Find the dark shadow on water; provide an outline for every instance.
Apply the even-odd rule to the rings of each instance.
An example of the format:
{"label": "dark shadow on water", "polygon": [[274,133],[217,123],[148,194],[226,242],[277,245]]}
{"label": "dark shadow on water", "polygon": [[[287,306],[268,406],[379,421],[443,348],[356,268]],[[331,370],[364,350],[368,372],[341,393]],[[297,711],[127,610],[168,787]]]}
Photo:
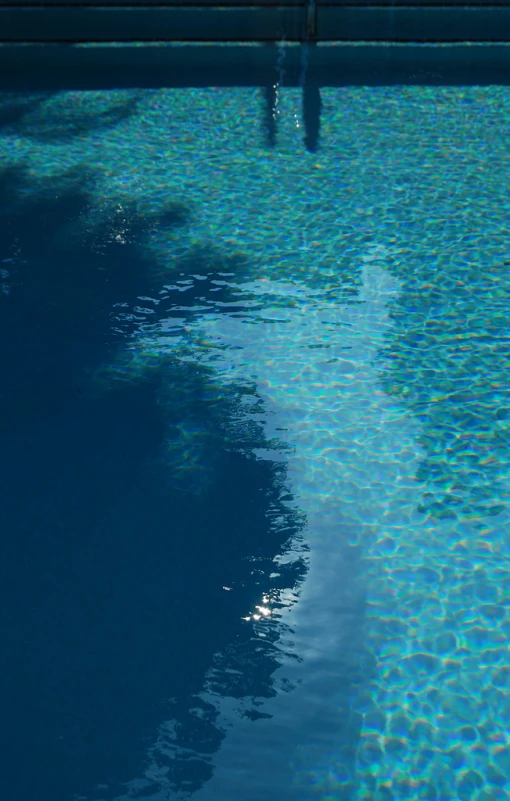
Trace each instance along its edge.
{"label": "dark shadow on water", "polygon": [[302,103],[302,111],[303,123],[305,131],[304,142],[306,148],[309,152],[313,153],[317,152],[319,146],[321,121],[322,103],[320,89],[318,85],[308,80],[303,86]]}
{"label": "dark shadow on water", "polygon": [[[111,391],[91,392],[90,376],[124,345],[127,329],[112,326],[112,304],[156,294],[146,253],[139,246],[156,226],[185,226],[192,210],[173,206],[159,218],[125,207],[120,227],[118,210],[109,209],[88,225],[95,176],[77,171],[35,185],[22,171],[10,170],[0,176],[0,260],[7,289],[0,299],[1,364],[0,415],[3,555],[0,570],[3,692],[0,713],[2,718],[0,796],[10,801],[65,801],[74,797],[112,799],[126,781],[145,772],[148,750],[161,723],[171,715],[176,721],[175,748],[188,748],[188,758],[171,760],[172,785],[176,790],[200,786],[213,772],[212,758],[224,735],[210,709],[201,720],[194,710],[214,655],[253,637],[244,617],[267,587],[295,587],[305,571],[300,559],[270,579],[274,559],[299,532],[301,523],[282,501],[285,479],[281,466],[249,457],[252,442],[265,443],[257,424],[241,432],[230,424],[238,395],[214,395],[214,414],[210,414],[210,376],[192,367],[172,365],[176,387],[186,385],[196,414],[216,442],[214,461],[207,447],[201,457],[212,478],[200,496],[183,492],[171,483],[161,448],[168,435],[168,418],[180,408],[164,370],[151,372],[144,380],[113,384]],[[271,674],[278,662],[269,654],[262,670],[246,660],[246,683],[263,697],[271,692]],[[275,529],[268,521],[279,515],[283,523]]]}
{"label": "dark shadow on water", "polygon": [[277,143],[277,129],[278,107],[278,91],[276,85],[267,85],[263,90],[264,113],[263,114],[263,129],[267,146],[274,150]]}
{"label": "dark shadow on water", "polygon": [[63,92],[48,92],[33,94],[2,92],[0,96],[0,130],[5,135],[25,137],[42,143],[63,142],[76,137],[82,137],[94,131],[103,130],[114,127],[125,121],[137,111],[140,94],[135,90],[124,91],[119,97],[109,98],[105,103],[105,97]]}
{"label": "dark shadow on water", "polygon": [[0,94],[0,130],[4,135],[16,131],[17,126],[22,126],[24,118],[35,112],[42,103],[47,99],[51,97],[52,93],[47,92],[34,94],[4,92]]}
{"label": "dark shadow on water", "polygon": [[[320,141],[322,102],[320,86],[307,79],[302,86],[302,122],[304,130],[303,144],[309,153],[316,153],[319,147]],[[262,127],[263,133],[267,147],[273,149],[277,146],[278,132],[278,121],[280,112],[279,105],[279,95],[280,87],[276,84],[265,86],[262,91],[263,104]]]}

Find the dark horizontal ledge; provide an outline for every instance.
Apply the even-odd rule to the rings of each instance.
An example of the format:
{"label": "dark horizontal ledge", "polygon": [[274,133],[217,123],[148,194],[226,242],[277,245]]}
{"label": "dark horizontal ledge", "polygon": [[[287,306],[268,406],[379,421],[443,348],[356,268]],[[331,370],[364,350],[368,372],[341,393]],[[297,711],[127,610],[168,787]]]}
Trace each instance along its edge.
{"label": "dark horizontal ledge", "polygon": [[[153,7],[161,6],[185,8],[200,7],[234,8],[253,7],[293,7],[299,9],[304,8],[307,0],[262,0],[132,0],[129,5],[135,7]],[[126,6],[125,0],[97,0],[97,2],[88,2],[84,0],[0,0],[0,6],[21,8],[40,7],[88,7],[92,5],[105,7]],[[411,5],[424,9],[430,7],[472,7],[503,7],[508,5],[508,0],[446,0],[415,0]],[[410,6],[409,0],[357,0],[316,0],[316,6],[321,7],[366,6],[383,7]]]}
{"label": "dark horizontal ledge", "polygon": [[[114,6],[83,6],[27,7],[2,5],[0,9],[0,40],[13,42],[144,41],[277,41],[284,38],[288,41],[301,41],[306,37],[305,8],[286,6],[238,7]],[[400,6],[333,5],[317,7],[317,40],[425,42],[473,41],[477,42],[510,41],[510,6]]]}
{"label": "dark horizontal ledge", "polygon": [[[0,89],[28,91],[49,91],[67,89],[96,89],[231,86],[264,87],[280,81],[283,86],[299,86],[302,80],[303,46],[297,44],[285,46],[284,75],[278,68],[280,49],[274,45],[207,45],[199,44],[173,45],[155,43],[151,45],[130,44],[122,45],[0,45]],[[431,45],[380,43],[334,43],[309,47],[306,81],[322,86],[370,85],[375,86],[402,84],[417,85],[510,85],[510,44],[468,45],[463,44]]]}

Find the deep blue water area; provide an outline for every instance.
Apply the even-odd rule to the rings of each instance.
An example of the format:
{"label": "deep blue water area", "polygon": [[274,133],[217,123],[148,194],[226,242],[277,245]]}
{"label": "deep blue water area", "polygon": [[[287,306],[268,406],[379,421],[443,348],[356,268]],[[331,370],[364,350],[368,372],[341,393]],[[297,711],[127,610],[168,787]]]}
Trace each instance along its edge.
{"label": "deep blue water area", "polygon": [[[197,752],[192,767],[184,756],[173,760],[172,779],[175,786],[198,787],[211,773],[211,760],[222,739],[212,707],[200,719],[190,713],[214,655],[228,647],[243,650],[243,676],[233,675],[244,694],[271,695],[271,651],[261,660],[242,614],[258,600],[260,579],[298,523],[282,504],[277,471],[271,463],[228,451],[211,422],[200,378],[184,365],[175,377],[187,387],[187,400],[215,442],[214,480],[199,498],[171,485],[162,453],[165,425],[157,376],[139,384],[123,383],[111,393],[90,390],[90,373],[109,358],[115,342],[111,321],[112,304],[120,298],[131,303],[151,291],[147,264],[138,253],[139,230],[131,245],[108,245],[100,255],[83,237],[72,237],[73,227],[87,203],[78,174],[64,188],[49,184],[29,197],[30,178],[13,170],[0,176],[1,199],[0,257],[12,277],[0,314],[2,380],[0,386],[2,526],[1,593],[2,668],[0,796],[6,801],[114,797],[129,776],[142,774],[148,741],[162,718],[177,719],[176,745]],[[288,520],[280,535],[269,522],[276,516]],[[297,581],[300,569],[287,569],[286,583]],[[107,779],[109,789],[94,790]]]}

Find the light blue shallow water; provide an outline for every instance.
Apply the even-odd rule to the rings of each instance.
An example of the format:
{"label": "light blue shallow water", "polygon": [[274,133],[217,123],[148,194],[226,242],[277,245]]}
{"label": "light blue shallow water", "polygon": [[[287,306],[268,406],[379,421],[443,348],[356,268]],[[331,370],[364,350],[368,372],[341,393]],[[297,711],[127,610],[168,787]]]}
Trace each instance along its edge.
{"label": "light blue shallow water", "polygon": [[[282,510],[272,520],[285,531],[285,513],[302,522],[269,571],[261,568],[255,598],[246,602],[242,622],[250,628],[250,670],[264,674],[271,653],[271,689],[229,691],[225,676],[243,675],[247,665],[235,643],[213,642],[214,654],[187,714],[198,720],[212,719],[222,745],[178,735],[180,715],[163,717],[144,734],[146,759],[123,778],[129,790],[114,792],[106,768],[94,792],[84,780],[75,798],[192,798],[384,801],[421,799],[489,801],[510,798],[510,710],[508,652],[510,573],[508,554],[509,243],[507,226],[510,167],[507,151],[509,89],[500,87],[398,87],[324,89],[320,152],[314,155],[303,149],[299,91],[280,93],[277,148],[267,150],[261,128],[261,98],[257,90],[228,89],[61,93],[45,97],[4,96],[4,107],[18,109],[18,118],[2,130],[0,158],[4,167],[25,169],[24,194],[36,193],[47,179],[61,189],[77,172],[86,177],[87,203],[61,236],[67,241],[87,239],[94,253],[136,244],[148,266],[150,290],[135,299],[108,297],[111,325],[108,357],[88,369],[87,392],[98,398],[157,378],[163,433],[159,457],[172,492],[181,493],[190,505],[203,503],[218,477],[217,441],[257,461],[284,467]],[[4,304],[14,296],[23,270],[13,242],[3,264]],[[307,570],[298,581],[272,586],[273,578],[304,558]],[[199,409],[182,376],[198,374],[202,383]],[[218,615],[205,590],[200,600],[205,616]],[[197,780],[200,759],[214,767],[202,782]],[[193,563],[198,573],[208,570],[199,549]],[[227,417],[219,423],[218,404],[229,403]],[[236,573],[221,592],[235,592]],[[257,575],[257,552],[248,557]],[[187,765],[180,779],[176,763]]]}

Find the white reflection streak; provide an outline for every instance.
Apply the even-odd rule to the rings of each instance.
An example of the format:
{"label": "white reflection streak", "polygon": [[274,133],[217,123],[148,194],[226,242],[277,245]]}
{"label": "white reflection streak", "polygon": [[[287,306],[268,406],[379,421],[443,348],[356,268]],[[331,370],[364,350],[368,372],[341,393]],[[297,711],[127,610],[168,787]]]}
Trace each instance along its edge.
{"label": "white reflection streak", "polygon": [[[340,521],[347,519],[357,524],[359,539],[370,535],[387,508],[394,484],[401,477],[393,456],[400,447],[414,448],[414,433],[394,403],[379,388],[376,361],[390,323],[387,306],[399,289],[381,263],[389,254],[383,246],[375,245],[362,256],[363,287],[356,303],[338,304],[301,284],[264,280],[245,285],[246,292],[264,295],[266,309],[249,321],[223,315],[200,320],[200,334],[210,345],[208,357],[221,377],[255,382],[266,409],[266,436],[284,437],[293,450],[288,459],[288,485],[307,521],[306,535],[310,549],[310,567],[298,603],[278,610],[278,617],[293,630],[292,643],[279,643],[282,649],[304,661],[286,661],[278,672],[296,689],[263,702],[262,710],[273,717],[253,722],[238,718],[235,699],[206,696],[219,710],[218,725],[229,733],[215,758],[215,776],[193,796],[201,801],[221,797],[254,801],[270,791],[282,798],[301,798],[300,781],[312,772],[319,783],[313,794],[333,792],[336,779],[330,776],[334,741],[324,745],[327,757],[300,740],[302,731],[324,741],[323,732],[317,729],[317,710],[322,720],[336,713],[334,668],[345,655],[345,633],[337,629],[345,598],[338,598],[339,577],[345,570],[342,551],[338,548]],[[266,597],[246,619],[261,621],[272,614]],[[332,670],[332,697],[322,698],[324,687],[314,678]],[[298,301],[289,307],[277,302],[283,296]],[[309,347],[318,342],[329,345],[324,349]],[[273,458],[269,450],[258,458]],[[409,476],[416,465],[408,464]],[[360,480],[360,468],[367,481]]]}

